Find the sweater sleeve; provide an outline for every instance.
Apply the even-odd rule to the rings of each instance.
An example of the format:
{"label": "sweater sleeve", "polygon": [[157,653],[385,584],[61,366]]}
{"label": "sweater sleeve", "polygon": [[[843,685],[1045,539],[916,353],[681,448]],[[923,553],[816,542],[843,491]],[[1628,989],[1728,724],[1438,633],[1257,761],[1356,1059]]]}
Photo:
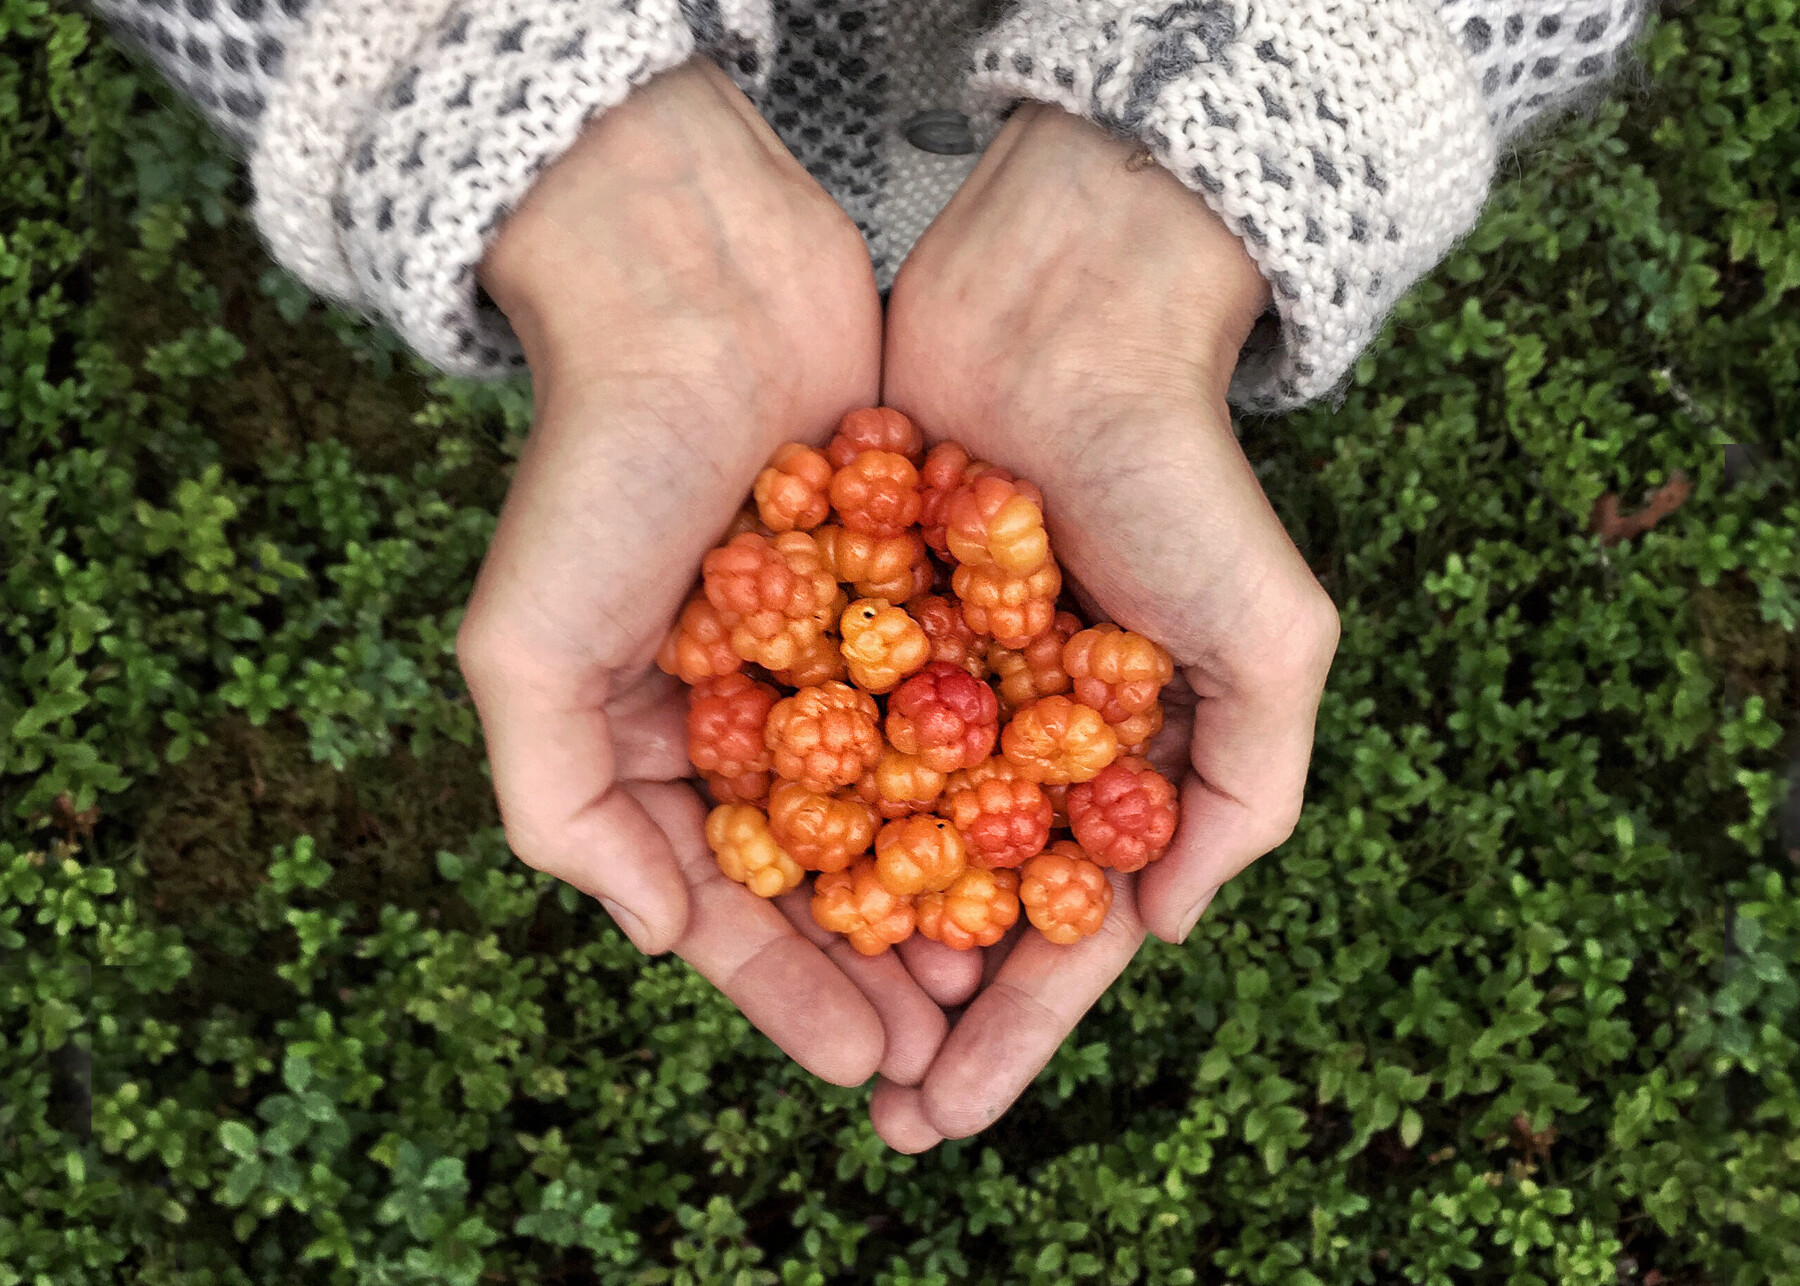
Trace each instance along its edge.
{"label": "sweater sleeve", "polygon": [[1245,349],[1229,397],[1245,411],[1287,410],[1337,390],[1397,299],[1474,225],[1487,196],[1499,148],[1532,121],[1604,81],[1638,30],[1639,0],[1078,0],[1023,0],[975,48],[969,86],[973,113],[989,129],[1020,99],[1052,103],[1141,143],[1239,235],[1269,282],[1280,325],[1273,342]]}
{"label": "sweater sleeve", "polygon": [[622,101],[632,88],[700,53],[712,56],[748,89],[761,83],[774,41],[768,0],[95,0],[98,12],[147,53],[172,82],[249,154],[256,224],[277,259],[317,291],[389,323],[427,360],[455,374],[496,375],[523,365],[520,349],[503,316],[480,300],[475,269],[502,220],[594,116]]}

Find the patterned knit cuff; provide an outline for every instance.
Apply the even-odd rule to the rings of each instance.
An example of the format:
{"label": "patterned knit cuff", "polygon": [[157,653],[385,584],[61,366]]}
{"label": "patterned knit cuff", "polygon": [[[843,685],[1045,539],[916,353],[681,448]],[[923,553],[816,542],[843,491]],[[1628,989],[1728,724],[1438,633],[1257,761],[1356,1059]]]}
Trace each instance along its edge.
{"label": "patterned knit cuff", "polygon": [[456,375],[498,375],[523,366],[519,345],[501,313],[480,303],[475,270],[494,233],[543,169],[560,157],[594,116],[622,101],[631,89],[703,52],[712,54],[744,84],[762,75],[774,39],[765,0],[323,0],[305,44],[290,53],[290,76],[271,100],[254,164],[258,222],[278,256],[316,287],[382,317],[426,360]]}
{"label": "patterned knit cuff", "polygon": [[1245,349],[1231,384],[1230,401],[1248,411],[1283,411],[1329,393],[1343,380],[1397,298],[1474,224],[1485,197],[1495,161],[1495,143],[1478,85],[1447,28],[1418,0],[1029,0],[977,46],[970,86],[973,110],[986,126],[1021,98],[1053,103],[1143,144],[1238,234],[1270,283],[1281,327],[1275,344]]}

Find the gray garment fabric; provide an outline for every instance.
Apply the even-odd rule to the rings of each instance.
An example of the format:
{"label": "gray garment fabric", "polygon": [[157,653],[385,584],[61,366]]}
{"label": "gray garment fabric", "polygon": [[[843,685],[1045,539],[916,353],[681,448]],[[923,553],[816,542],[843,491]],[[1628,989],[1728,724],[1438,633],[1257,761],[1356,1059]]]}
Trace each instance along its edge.
{"label": "gray garment fabric", "polygon": [[777,133],[861,227],[884,288],[1014,102],[1050,101],[1142,144],[1237,233],[1272,285],[1278,325],[1241,364],[1230,397],[1242,409],[1282,411],[1336,391],[1398,296],[1444,256],[1479,216],[1499,149],[1528,125],[1600,86],[1615,72],[1642,22],[1638,0],[1024,0],[1003,10],[992,0],[508,0],[95,0],[95,8],[250,155],[258,225],[276,257],[322,293],[385,319],[430,361],[457,374],[504,374],[523,360],[504,318],[482,304],[473,270],[497,225],[589,121],[649,78],[698,54],[713,57],[750,93]]}

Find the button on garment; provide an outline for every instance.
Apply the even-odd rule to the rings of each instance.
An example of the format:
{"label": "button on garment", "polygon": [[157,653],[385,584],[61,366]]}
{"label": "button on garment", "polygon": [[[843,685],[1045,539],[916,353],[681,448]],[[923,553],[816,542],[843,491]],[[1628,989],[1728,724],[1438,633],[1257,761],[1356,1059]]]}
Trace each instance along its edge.
{"label": "button on garment", "polygon": [[915,147],[925,152],[941,155],[963,155],[976,151],[976,143],[968,118],[964,113],[949,109],[935,109],[916,113],[904,123],[902,130],[908,141]]}

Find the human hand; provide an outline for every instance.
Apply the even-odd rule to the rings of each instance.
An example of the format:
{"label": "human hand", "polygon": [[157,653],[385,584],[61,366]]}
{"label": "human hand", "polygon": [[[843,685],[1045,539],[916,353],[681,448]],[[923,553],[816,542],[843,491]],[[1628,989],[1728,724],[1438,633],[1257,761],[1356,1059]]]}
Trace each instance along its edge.
{"label": "human hand", "polygon": [[876,401],[882,320],[870,261],[858,232],[718,69],[701,60],[654,80],[590,127],[512,214],[481,266],[481,281],[520,335],[533,376],[534,422],[458,637],[458,655],[481,718],[508,840],[523,860],[602,900],[631,941],[650,954],[673,950],[732,999],[749,1019],[806,1069],[836,1084],[862,1084],[877,1068],[893,1081],[917,1081],[945,1031],[946,1019],[892,954],[868,961],[812,922],[804,889],[769,903],[722,876],[703,839],[704,806],[688,778],[684,689],[652,662],[700,563],[777,444],[799,436],[822,440],[846,411]]}
{"label": "human hand", "polygon": [[1135,876],[1109,872],[1115,901],[1099,934],[1064,948],[1027,931],[994,946],[959,1001],[978,987],[918,1088],[879,1082],[870,1104],[876,1131],[898,1151],[914,1152],[985,1129],[1009,1107],[1137,951],[1147,930],[1179,943],[1222,884],[1289,836],[1298,818],[1318,704],[1338,637],[1337,614],[1265,498],[1233,434],[1224,396],[1241,347],[1269,298],[1267,285],[1237,238],[1166,171],[1127,164],[1134,148],[1053,107],[1021,106],[903,266],[889,300],[883,402],[1042,487],[1053,546],[1076,593],[1104,615],[1167,646],[1197,701],[1171,717],[1154,750],[1175,750],[1183,819],[1168,854]]}

